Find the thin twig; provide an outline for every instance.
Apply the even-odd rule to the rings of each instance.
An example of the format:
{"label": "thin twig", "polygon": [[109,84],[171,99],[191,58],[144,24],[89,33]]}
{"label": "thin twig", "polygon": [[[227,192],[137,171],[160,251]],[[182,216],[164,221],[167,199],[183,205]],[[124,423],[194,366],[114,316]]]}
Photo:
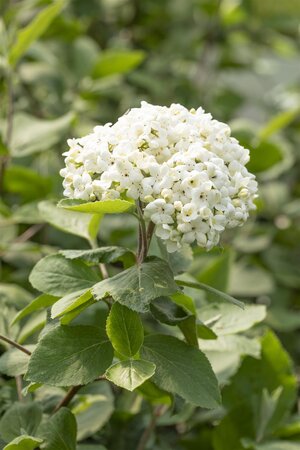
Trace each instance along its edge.
{"label": "thin twig", "polygon": [[22,388],[23,388],[22,383],[22,378],[20,375],[15,377],[17,391],[18,399],[20,402],[23,401]]}
{"label": "thin twig", "polygon": [[145,450],[147,443],[150,438],[152,433],[155,429],[158,418],[164,413],[166,409],[166,405],[158,405],[153,412],[153,414],[151,420],[141,436],[136,450]]}
{"label": "thin twig", "polygon": [[[105,279],[109,278],[109,274],[107,269],[106,264],[102,263],[99,263],[99,268],[102,278]],[[90,240],[89,242],[92,249],[97,249],[98,247],[97,242],[93,240]]]}
{"label": "thin twig", "polygon": [[57,405],[53,411],[53,414],[57,412],[60,408],[68,405],[80,389],[80,388],[84,386],[80,385],[77,385],[79,386],[74,386],[69,389],[69,390],[63,398]]}
{"label": "thin twig", "polygon": [[45,224],[43,223],[41,224],[37,224],[33,225],[30,227],[23,233],[15,239],[13,243],[21,243],[25,242],[30,239],[36,234],[43,228]]}
{"label": "thin twig", "polygon": [[21,345],[5,336],[1,335],[0,336],[0,340],[2,340],[8,343],[18,349],[24,353],[25,353],[30,356],[31,354],[31,352],[27,349]]}
{"label": "thin twig", "polygon": [[151,241],[153,233],[155,228],[155,225],[151,220],[147,228],[147,242],[148,250],[151,242]]}

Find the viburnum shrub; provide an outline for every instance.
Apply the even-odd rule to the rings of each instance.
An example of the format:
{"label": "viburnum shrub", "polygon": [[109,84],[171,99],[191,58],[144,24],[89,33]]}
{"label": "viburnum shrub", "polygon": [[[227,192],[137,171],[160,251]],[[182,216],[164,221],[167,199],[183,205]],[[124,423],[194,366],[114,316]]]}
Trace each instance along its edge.
{"label": "viburnum shrub", "polygon": [[[36,310],[46,308],[48,312],[47,322],[39,337],[37,345],[29,349],[9,341],[30,357],[25,376],[27,393],[37,390],[43,385],[61,387],[67,390],[53,406],[54,418],[63,411],[87,385],[96,381],[110,382],[114,389],[136,390],[143,399],[156,403],[156,417],[172,409],[172,398],[178,397],[198,407],[213,409],[222,404],[218,382],[208,358],[201,349],[201,342],[212,340],[217,337],[211,326],[220,317],[201,322],[191,291],[205,291],[217,298],[226,313],[227,302],[233,303],[233,308],[242,308],[243,304],[229,295],[221,292],[182,273],[185,267],[185,254],[192,244],[209,250],[218,245],[223,230],[243,225],[254,205],[257,189],[255,178],[245,166],[249,160],[249,152],[232,137],[228,126],[215,120],[201,108],[190,110],[176,103],[168,107],[155,106],[142,102],[141,107],[130,110],[115,123],[96,127],[92,133],[79,139],[70,139],[65,161],[66,167],[61,170],[65,198],[57,207],[49,202],[40,203],[40,211],[53,225],[85,238],[90,243],[91,249],[64,249],[43,258],[33,268],[29,279],[33,287],[43,293],[17,314],[14,324]],[[99,224],[105,214],[122,214],[124,223],[129,214],[136,219],[137,249],[112,246],[99,247],[97,241]],[[33,447],[50,438],[46,422],[37,434],[35,426],[31,431]],[[137,449],[143,449],[151,432],[151,425],[142,433]],[[67,414],[64,418],[66,430],[73,420]],[[85,316],[89,308],[92,314]]]}

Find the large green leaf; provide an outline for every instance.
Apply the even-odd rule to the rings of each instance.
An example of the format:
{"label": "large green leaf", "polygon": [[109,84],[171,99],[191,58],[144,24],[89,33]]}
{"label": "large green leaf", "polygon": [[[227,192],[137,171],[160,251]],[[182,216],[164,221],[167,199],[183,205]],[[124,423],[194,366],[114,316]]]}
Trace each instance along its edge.
{"label": "large green leaf", "polygon": [[72,211],[76,211],[84,213],[95,214],[114,214],[126,212],[129,212],[134,209],[135,205],[133,203],[126,200],[117,199],[113,200],[107,200],[91,202],[84,202],[80,200],[64,199],[59,202],[58,206]]}
{"label": "large green leaf", "polygon": [[80,236],[92,242],[96,237],[99,225],[101,219],[101,215],[89,214],[83,215],[78,212],[65,210],[57,207],[55,203],[50,201],[44,201],[39,203],[38,207],[42,218],[53,226],[65,232]]}
{"label": "large green leaf", "polygon": [[38,14],[35,17],[26,27],[19,31],[16,41],[12,47],[9,54],[9,62],[13,67],[17,62],[27,50],[33,42],[37,40],[47,29],[55,18],[61,11],[66,4],[66,0],[58,0],[53,2],[53,4],[45,8]]}
{"label": "large green leaf", "polygon": [[143,342],[144,336],[144,331],[141,319],[138,313],[119,303],[114,303],[108,316],[106,328],[107,334],[115,350],[122,355],[126,357],[133,357],[139,350]]}
{"label": "large green leaf", "polygon": [[30,436],[35,434],[38,427],[42,418],[42,410],[38,403],[28,402],[27,403],[15,402],[10,408],[6,410],[0,421],[0,434],[4,441],[9,442],[18,437],[22,434],[26,433]]}
{"label": "large green leaf", "polygon": [[101,53],[100,57],[93,68],[92,75],[95,78],[107,76],[115,74],[123,74],[128,72],[132,70],[136,67],[143,61],[145,57],[145,52],[137,50],[125,51],[108,50]]}
{"label": "large green leaf", "polygon": [[5,446],[3,450],[33,450],[40,446],[40,445],[43,441],[44,440],[35,437],[26,435],[23,435],[16,438],[8,444]]}
{"label": "large green leaf", "polygon": [[103,330],[90,326],[60,326],[54,328],[42,337],[37,346],[30,359],[26,379],[30,381],[39,382],[56,386],[67,386],[85,384],[89,383],[104,373],[111,363],[113,358],[113,349]]}
{"label": "large green leaf", "polygon": [[73,261],[65,259],[62,255],[55,254],[53,255],[47,256],[38,262],[33,269],[30,275],[29,280],[33,287],[42,292],[55,296],[62,296],[83,289],[87,289],[94,285],[100,279],[93,270],[84,263],[80,261]]}
{"label": "large green leaf", "polygon": [[157,259],[153,259],[138,266],[135,266],[122,272],[95,285],[92,290],[93,294],[98,301],[110,295],[115,300],[133,310],[140,312],[146,312],[149,308],[149,303],[157,297],[171,295],[179,289],[174,281],[172,271],[165,261]]}
{"label": "large green leaf", "polygon": [[74,118],[74,114],[68,113],[56,119],[48,120],[41,119],[22,113],[18,113],[14,118],[14,130],[11,147],[14,158],[20,158],[35,153],[41,152],[50,149],[62,140],[70,126],[71,123]]}
{"label": "large green leaf", "polygon": [[174,337],[165,335],[150,335],[145,337],[144,344],[141,351],[143,358],[152,362],[156,365],[156,371],[153,377],[153,381],[161,388],[167,391],[180,396],[190,403],[206,408],[217,408],[220,404],[220,395],[217,380],[209,362],[206,357],[200,350],[188,345]]}
{"label": "large green leaf", "polygon": [[43,422],[38,431],[39,431],[38,435],[46,441],[43,445],[43,450],[56,450],[60,449],[65,450],[76,450],[76,437],[77,429],[76,420],[74,416],[70,410],[63,407],[55,414],[52,417],[48,418]]}
{"label": "large green leaf", "polygon": [[117,261],[132,260],[130,261],[134,262],[134,253],[129,249],[122,247],[112,246],[107,247],[102,247],[94,249],[88,250],[60,250],[59,254],[62,254],[65,258],[74,260],[75,259],[80,259],[84,260],[87,264],[94,265],[100,263],[107,263],[105,264],[113,263]]}
{"label": "large green leaf", "polygon": [[152,363],[148,361],[142,360],[128,360],[116,363],[107,369],[106,374],[107,379],[111,381],[115,384],[125,389],[132,391],[142,384],[148,379],[154,375],[156,366]]}

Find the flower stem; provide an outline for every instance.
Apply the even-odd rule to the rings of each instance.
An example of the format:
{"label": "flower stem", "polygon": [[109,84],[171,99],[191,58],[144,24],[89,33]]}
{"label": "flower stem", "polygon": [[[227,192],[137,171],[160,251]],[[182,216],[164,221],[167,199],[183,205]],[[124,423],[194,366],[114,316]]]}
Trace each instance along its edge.
{"label": "flower stem", "polygon": [[147,255],[148,250],[148,246],[147,231],[145,222],[143,214],[143,207],[142,203],[139,199],[136,203],[139,221],[139,240],[137,256],[137,263],[140,264],[142,263]]}

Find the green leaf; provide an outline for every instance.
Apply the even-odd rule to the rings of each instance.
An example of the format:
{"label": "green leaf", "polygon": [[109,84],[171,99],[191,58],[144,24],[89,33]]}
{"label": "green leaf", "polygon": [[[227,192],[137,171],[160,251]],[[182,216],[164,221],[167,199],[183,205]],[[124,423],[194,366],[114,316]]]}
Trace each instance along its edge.
{"label": "green leaf", "polygon": [[209,323],[214,322],[211,326],[212,330],[219,336],[237,333],[247,330],[257,323],[263,321],[266,316],[266,309],[265,305],[245,305],[244,309],[238,309],[233,305],[225,303],[211,303],[197,310],[199,316],[204,323]]}
{"label": "green leaf", "polygon": [[140,317],[138,313],[119,303],[114,303],[108,316],[106,328],[107,334],[115,350],[122,355],[126,357],[133,357],[139,350],[143,343],[144,333],[143,325]]}
{"label": "green leaf", "polygon": [[13,127],[14,131],[12,138],[11,151],[14,158],[22,158],[25,156],[51,149],[58,143],[59,143],[66,134],[74,118],[74,113],[68,113],[56,119],[49,120],[39,119],[33,116],[22,113],[14,115]]}
{"label": "green leaf", "polygon": [[42,411],[40,406],[36,403],[30,402],[25,403],[15,402],[10,408],[6,410],[0,421],[0,435],[7,443],[18,437],[22,434],[35,435],[36,432],[42,418]]}
{"label": "green leaf", "polygon": [[150,335],[145,337],[144,344],[141,351],[142,357],[152,362],[156,365],[156,371],[153,377],[153,381],[161,388],[167,391],[178,395],[182,397],[187,401],[198,406],[205,408],[215,408],[219,406],[221,400],[217,380],[213,372],[210,364],[206,357],[200,350],[188,345],[174,337],[165,335]]}
{"label": "green leaf", "polygon": [[129,259],[133,262],[135,261],[134,254],[131,250],[126,248],[114,246],[110,246],[108,247],[102,247],[94,249],[88,250],[60,250],[59,253],[63,255],[65,258],[74,260],[75,259],[80,259],[91,265],[102,263],[108,264]]}
{"label": "green leaf", "polygon": [[83,289],[87,289],[94,285],[100,279],[93,270],[84,263],[80,261],[72,261],[65,259],[62,255],[56,254],[54,255],[46,256],[35,265],[29,277],[29,280],[33,287],[42,292],[56,296],[63,296]]}
{"label": "green leaf", "polygon": [[201,322],[202,321],[197,320],[197,327],[196,325],[197,330],[197,334],[198,338],[206,340],[213,340],[217,339],[218,336],[216,334],[213,330]]}
{"label": "green leaf", "polygon": [[74,416],[70,410],[64,407],[55,414],[49,418],[47,418],[45,422],[43,422],[39,429],[39,436],[43,438],[45,442],[43,446],[43,450],[56,450],[60,449],[67,450],[76,450],[76,437],[77,429],[76,420]]}
{"label": "green leaf", "polygon": [[23,435],[16,438],[8,444],[5,446],[3,450],[33,450],[40,446],[41,443],[42,445],[43,440],[35,437],[26,435]]}
{"label": "green leaf", "polygon": [[132,267],[110,278],[104,280],[94,286],[92,290],[93,294],[98,301],[110,295],[116,301],[138,312],[146,312],[149,308],[149,303],[157,297],[170,295],[176,292],[178,288],[174,281],[172,271],[164,260],[154,259],[137,266]]}
{"label": "green leaf", "polygon": [[[233,408],[241,405],[244,412],[248,411],[252,413],[256,411],[260,412],[262,391],[266,389],[269,393],[274,392],[279,388],[282,390],[277,402],[271,418],[268,423],[265,432],[266,436],[276,431],[289,412],[294,407],[297,396],[297,380],[293,368],[292,362],[289,356],[283,348],[278,339],[272,332],[268,332],[261,338],[261,355],[260,359],[255,359],[249,356],[244,359],[241,366],[232,379],[230,385],[225,387],[223,397],[225,408]],[[241,415],[239,419],[235,418],[233,425],[238,432],[245,418]],[[221,431],[226,425],[221,423],[218,428],[221,427]],[[251,392],[251,400],[249,403],[249,392]],[[251,421],[254,425],[254,416]]]}
{"label": "green leaf", "polygon": [[[92,242],[96,237],[101,217],[101,215],[82,215],[81,213],[72,211],[64,210],[62,208],[58,208],[54,202],[48,201],[44,201],[39,203],[38,207],[42,218],[51,225],[67,233],[73,234],[84,238]],[[96,233],[95,235],[94,229]]]}
{"label": "green leaf", "polygon": [[[111,390],[110,382],[101,381],[101,383],[97,382],[88,385],[80,389],[80,395],[76,396],[72,410],[73,414],[75,415],[78,427],[77,440],[85,439],[94,436],[97,431],[98,431],[106,424],[114,410],[114,396]],[[98,447],[94,450],[98,450]]]}
{"label": "green leaf", "polygon": [[194,301],[192,298],[180,291],[170,296],[173,301],[174,302],[178,305],[181,306],[190,312],[195,315],[196,314],[196,310],[195,306]]}
{"label": "green leaf", "polygon": [[[16,348],[12,348],[7,351],[1,355],[0,360],[0,373],[13,377],[14,376],[18,376],[24,374],[27,370],[28,365],[30,356]],[[35,347],[34,345],[27,345],[26,347],[29,351],[33,351]]]}
{"label": "green leaf", "polygon": [[64,0],[57,0],[51,5],[45,8],[38,14],[35,17],[26,27],[19,31],[16,41],[12,47],[9,54],[9,63],[14,66],[31,45],[35,41],[45,32],[55,18],[61,11],[67,2]]}
{"label": "green leaf", "polygon": [[90,326],[60,326],[54,328],[42,337],[31,357],[26,376],[26,380],[57,386],[67,386],[85,384],[89,383],[104,373],[111,363],[113,358],[113,349],[103,330]]}
{"label": "green leaf", "polygon": [[129,360],[127,361],[123,361],[116,363],[107,369],[106,374],[107,379],[111,381],[118,386],[119,386],[130,391],[132,391],[142,384],[148,379],[154,375],[156,366],[152,363],[144,360]]}
{"label": "green leaf", "polygon": [[134,209],[135,205],[133,203],[126,200],[117,199],[113,200],[109,200],[90,202],[84,202],[80,200],[68,199],[62,199],[58,204],[58,206],[72,211],[77,211],[82,213],[99,214],[115,214],[120,213],[129,212]]}
{"label": "green leaf", "polygon": [[69,312],[74,310],[90,301],[92,297],[91,290],[80,290],[67,295],[63,297],[54,304],[51,311],[51,316],[53,319],[61,316]]}
{"label": "green leaf", "polygon": [[12,325],[13,325],[19,321],[33,312],[34,312],[40,309],[45,309],[50,306],[51,306],[57,301],[57,297],[52,296],[47,294],[42,294],[32,301],[29,305],[25,306],[22,310],[20,310],[14,318],[11,324]]}
{"label": "green leaf", "polygon": [[10,165],[6,170],[3,178],[3,182],[5,191],[15,194],[19,195],[26,201],[37,199],[41,198],[45,196],[50,192],[51,188],[51,182],[48,177],[44,177],[40,175],[36,172],[26,167],[14,165]]}
{"label": "green leaf", "polygon": [[229,379],[236,373],[241,363],[242,357],[249,355],[254,358],[260,358],[260,342],[256,339],[249,338],[242,335],[228,335],[226,336],[221,336],[213,340],[211,339],[199,340],[199,345],[201,349],[205,354],[209,360],[216,375],[221,385],[228,384]]}
{"label": "green leaf", "polygon": [[197,333],[196,326],[196,319],[194,315],[187,311],[183,308],[172,301],[167,297],[159,297],[152,302],[150,307],[151,312],[156,319],[161,322],[173,326],[177,325],[180,329],[185,337],[187,342],[192,345],[198,347]]}
{"label": "green leaf", "polygon": [[108,50],[101,53],[99,60],[95,65],[92,72],[92,76],[96,78],[108,76],[115,74],[124,74],[132,70],[136,67],[143,61],[145,57],[145,52],[136,50],[128,51],[124,51]]}
{"label": "green leaf", "polygon": [[286,128],[289,124],[295,120],[295,119],[299,114],[299,108],[295,108],[297,109],[293,109],[286,111],[282,112],[274,116],[260,131],[259,135],[260,139],[264,140],[269,138],[270,136],[284,128]]}
{"label": "green leaf", "polygon": [[[225,250],[221,255],[216,258],[203,269],[196,277],[198,282],[211,286],[216,289],[223,292],[227,292],[228,285],[229,281],[229,277],[231,269],[233,258],[233,253],[229,250]],[[215,295],[209,292],[208,297],[210,300],[214,299]]]}
{"label": "green leaf", "polygon": [[243,309],[244,307],[244,303],[227,294],[220,291],[210,286],[203,283],[198,282],[194,282],[179,280],[177,278],[176,283],[180,286],[185,286],[206,291],[215,295],[223,300],[227,301],[236,305]]}
{"label": "green leaf", "polygon": [[250,160],[247,165],[248,171],[255,173],[259,173],[267,170],[274,166],[282,161],[284,156],[280,146],[277,143],[265,140],[259,142],[259,144],[251,148],[250,156]]}

